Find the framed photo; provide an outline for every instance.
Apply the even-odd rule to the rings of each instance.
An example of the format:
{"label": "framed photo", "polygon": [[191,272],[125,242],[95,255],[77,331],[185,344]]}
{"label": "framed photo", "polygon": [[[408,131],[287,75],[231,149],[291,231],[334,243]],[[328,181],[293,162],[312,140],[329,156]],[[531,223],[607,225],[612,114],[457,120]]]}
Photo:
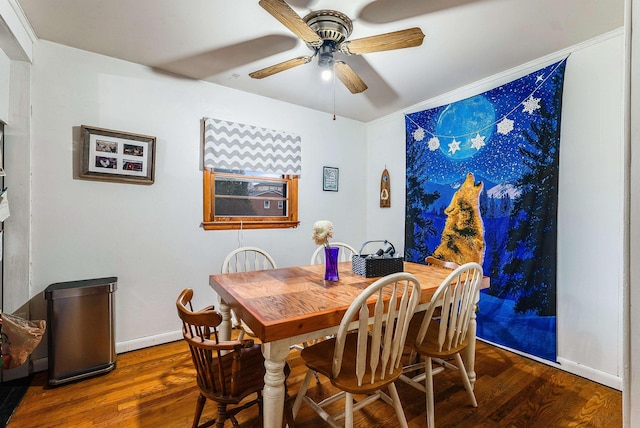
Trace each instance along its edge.
{"label": "framed photo", "polygon": [[323,166],[323,191],[338,191],[339,175],[339,169],[334,167]]}
{"label": "framed photo", "polygon": [[83,141],[82,159],[79,176],[85,179],[132,183],[149,185],[154,183],[155,173],[155,149],[156,137],[134,134],[86,126],[82,125],[81,130]]}

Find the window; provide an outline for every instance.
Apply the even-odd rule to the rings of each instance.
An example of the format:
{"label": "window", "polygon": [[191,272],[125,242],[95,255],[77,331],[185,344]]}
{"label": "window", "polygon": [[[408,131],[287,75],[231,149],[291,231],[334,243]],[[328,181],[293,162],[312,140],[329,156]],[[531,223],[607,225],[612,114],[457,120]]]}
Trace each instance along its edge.
{"label": "window", "polygon": [[230,229],[241,229],[293,228],[298,226],[298,177],[301,171],[301,140],[299,136],[282,131],[273,130],[211,118],[204,118],[204,146],[203,161],[204,173],[203,196],[203,228],[207,230]]}
{"label": "window", "polygon": [[205,230],[232,229],[291,228],[298,226],[297,199],[298,177],[289,175],[283,176],[244,171],[236,172],[217,170],[211,171],[204,169],[204,217],[203,226]]}

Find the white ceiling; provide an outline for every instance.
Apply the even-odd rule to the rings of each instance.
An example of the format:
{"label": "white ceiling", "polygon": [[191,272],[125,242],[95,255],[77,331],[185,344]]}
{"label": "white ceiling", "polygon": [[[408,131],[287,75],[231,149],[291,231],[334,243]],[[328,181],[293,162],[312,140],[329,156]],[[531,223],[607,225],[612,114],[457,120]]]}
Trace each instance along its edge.
{"label": "white ceiling", "polygon": [[426,36],[420,47],[348,57],[344,60],[360,75],[369,88],[361,94],[352,94],[337,80],[335,85],[321,81],[315,61],[260,80],[249,78],[249,73],[280,62],[311,53],[308,47],[261,7],[256,0],[47,0],[17,0],[38,38],[153,67],[159,73],[173,73],[281,100],[329,113],[367,122],[572,46],[623,26],[624,0],[288,0],[289,5],[302,17],[312,10],[335,9],[348,15],[355,22],[350,40],[413,27],[420,27]]}

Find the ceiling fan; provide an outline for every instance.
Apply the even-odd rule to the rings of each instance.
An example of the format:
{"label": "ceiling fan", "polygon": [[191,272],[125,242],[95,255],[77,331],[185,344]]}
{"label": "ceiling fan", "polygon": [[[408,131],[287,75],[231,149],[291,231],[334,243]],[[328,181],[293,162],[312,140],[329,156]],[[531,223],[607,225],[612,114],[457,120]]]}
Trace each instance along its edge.
{"label": "ceiling fan", "polygon": [[312,55],[302,56],[267,67],[249,74],[251,78],[261,79],[312,61],[317,56],[319,66],[334,70],[335,74],[346,87],[354,94],[362,92],[367,89],[367,85],[348,64],[343,61],[334,59],[334,53],[339,52],[346,55],[358,55],[375,52],[420,46],[424,38],[423,32],[418,27],[352,40],[347,40],[353,28],[351,19],[344,14],[334,10],[323,10],[313,11],[302,18],[283,0],[260,0],[258,4],[307,44],[310,49],[314,51]]}

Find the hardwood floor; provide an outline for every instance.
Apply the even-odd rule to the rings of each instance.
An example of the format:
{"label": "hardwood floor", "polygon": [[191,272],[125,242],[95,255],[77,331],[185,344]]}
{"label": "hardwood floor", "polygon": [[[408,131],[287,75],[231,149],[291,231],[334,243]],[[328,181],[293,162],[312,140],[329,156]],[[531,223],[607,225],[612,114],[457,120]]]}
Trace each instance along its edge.
{"label": "hardwood floor", "polygon": [[[46,372],[37,373],[22,401],[8,423],[7,428],[66,427],[191,427],[197,392],[192,364],[186,343],[180,341],[119,355],[116,369],[107,374],[56,387],[48,387]],[[457,373],[449,371],[436,376],[436,423],[438,428],[451,427],[584,427],[613,428],[622,426],[622,398],[620,392],[484,343],[478,342],[476,368],[479,377],[474,388],[479,408],[472,408]],[[423,394],[399,381],[398,389],[410,427],[425,427],[425,399]],[[380,402],[355,414],[355,427],[395,427],[399,425],[391,407]],[[289,360],[292,370],[288,383],[291,396],[295,394],[306,372],[297,351],[292,351]],[[308,406],[303,405],[296,420],[296,427],[312,428],[327,426]],[[261,427],[261,420],[255,407],[239,414],[242,427]],[[324,379],[320,386],[311,385],[318,394],[330,394],[334,388]],[[215,405],[207,402],[201,422],[215,416]]]}

